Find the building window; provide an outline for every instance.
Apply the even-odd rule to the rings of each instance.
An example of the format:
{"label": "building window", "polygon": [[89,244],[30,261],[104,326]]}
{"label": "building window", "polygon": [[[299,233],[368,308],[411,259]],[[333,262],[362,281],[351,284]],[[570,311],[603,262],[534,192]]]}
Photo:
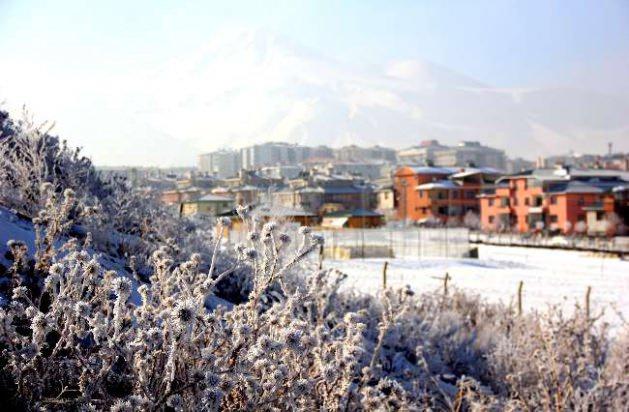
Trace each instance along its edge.
{"label": "building window", "polygon": [[581,195],[581,197],[579,197],[578,202],[577,202],[579,206],[583,206],[585,203],[584,199]]}
{"label": "building window", "polygon": [[524,200],[524,204],[527,206],[529,206],[530,202],[529,198],[527,196]]}
{"label": "building window", "polygon": [[550,204],[554,205],[557,204],[557,200],[556,196],[551,196],[550,199]]}
{"label": "building window", "polygon": [[513,199],[513,204],[514,206],[518,206],[518,199],[519,198],[515,197]]}
{"label": "building window", "polygon": [[558,221],[558,216],[556,215],[550,215],[550,222],[553,223],[557,223]]}
{"label": "building window", "polygon": [[467,191],[466,195],[467,199],[475,199],[476,197],[476,195],[474,191]]}
{"label": "building window", "polygon": [[494,222],[494,216],[489,216],[488,218],[489,224],[493,224]]}
{"label": "building window", "polygon": [[423,196],[423,190],[419,190],[419,197],[422,198]]}
{"label": "building window", "polygon": [[452,194],[452,198],[454,199],[458,199],[458,191],[453,191]]}
{"label": "building window", "polygon": [[493,206],[494,202],[494,199],[493,198],[489,198],[488,200],[488,204],[490,207]]}

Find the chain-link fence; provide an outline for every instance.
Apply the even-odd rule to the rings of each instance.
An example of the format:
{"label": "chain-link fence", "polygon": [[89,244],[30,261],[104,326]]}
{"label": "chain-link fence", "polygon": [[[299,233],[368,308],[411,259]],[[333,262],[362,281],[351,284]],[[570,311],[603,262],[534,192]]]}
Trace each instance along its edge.
{"label": "chain-link fence", "polygon": [[[351,229],[320,231],[325,238],[326,249],[347,248],[352,248],[353,252],[352,257],[363,257],[367,256],[378,257],[462,257],[469,255],[470,249],[467,229],[463,228],[378,228],[374,229]],[[375,256],[371,252],[375,249],[379,250],[382,256]]]}
{"label": "chain-link fence", "polygon": [[[313,230],[325,237],[325,248],[327,257],[336,257],[345,256],[345,258],[378,257],[388,258],[399,257],[450,257],[457,258],[470,256],[469,230],[465,228],[423,228],[409,227],[407,228],[377,228],[326,230]],[[246,240],[246,233],[238,230],[231,230],[227,242],[234,243]],[[351,250],[351,253],[342,254],[331,252],[342,250]],[[288,232],[296,233],[289,228]]]}

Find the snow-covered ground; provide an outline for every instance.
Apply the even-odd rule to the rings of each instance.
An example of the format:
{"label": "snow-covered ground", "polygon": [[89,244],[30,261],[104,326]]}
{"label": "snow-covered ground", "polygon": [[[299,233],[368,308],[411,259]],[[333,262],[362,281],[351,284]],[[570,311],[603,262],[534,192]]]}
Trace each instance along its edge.
{"label": "snow-covered ground", "polygon": [[387,283],[392,287],[409,285],[416,291],[432,291],[442,288],[445,272],[451,276],[450,284],[463,290],[476,294],[489,301],[508,303],[515,300],[519,282],[523,280],[523,306],[525,310],[537,309],[544,310],[550,305],[558,304],[567,311],[573,310],[575,303],[583,304],[587,288],[591,285],[591,307],[594,312],[605,308],[604,319],[614,326],[623,324],[619,314],[629,320],[629,262],[614,258],[595,257],[585,252],[479,245],[479,259],[416,258],[333,260],[324,261],[324,266],[337,268],[349,275],[345,286],[366,293],[374,293],[382,288],[382,270],[384,262],[388,260]]}

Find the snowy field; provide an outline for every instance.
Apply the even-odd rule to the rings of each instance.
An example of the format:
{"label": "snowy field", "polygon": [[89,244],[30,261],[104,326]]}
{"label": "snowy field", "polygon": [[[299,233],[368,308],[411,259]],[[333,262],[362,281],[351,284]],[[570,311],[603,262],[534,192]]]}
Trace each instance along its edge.
{"label": "snowy field", "polygon": [[326,260],[323,266],[337,268],[349,275],[345,286],[366,293],[375,293],[382,288],[382,270],[384,262],[388,260],[387,282],[390,287],[409,285],[416,291],[428,291],[441,290],[445,273],[451,276],[450,284],[465,291],[477,294],[491,302],[514,303],[519,282],[523,280],[523,306],[525,310],[544,310],[550,305],[557,304],[567,311],[572,311],[576,303],[583,305],[587,287],[592,286],[591,306],[594,313],[605,308],[604,319],[615,327],[622,324],[621,316],[629,320],[629,262],[614,258],[595,257],[583,252],[479,245],[479,259],[457,258],[422,258],[413,257],[389,259]]}

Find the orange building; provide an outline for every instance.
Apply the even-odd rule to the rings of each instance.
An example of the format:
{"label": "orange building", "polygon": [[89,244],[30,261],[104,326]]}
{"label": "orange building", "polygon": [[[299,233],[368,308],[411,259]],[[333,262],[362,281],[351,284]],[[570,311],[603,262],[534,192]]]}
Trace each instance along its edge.
{"label": "orange building", "polygon": [[432,222],[461,221],[468,212],[480,214],[480,208],[478,196],[482,188],[489,184],[493,184],[499,176],[499,172],[489,168],[452,168],[430,167],[402,167],[394,174],[394,186],[396,195],[397,213],[397,218],[421,223]]}
{"label": "orange building", "polygon": [[201,196],[201,190],[197,188],[191,188],[187,189],[169,190],[161,192],[160,198],[163,203],[170,205],[195,200]]}
{"label": "orange building", "polygon": [[618,190],[628,184],[619,173],[605,170],[577,171],[561,169],[539,169],[501,178],[493,188],[487,190],[480,196],[482,229],[490,231],[508,231],[527,232],[547,230],[552,232],[571,233],[577,232],[597,234],[608,230],[608,221],[612,213],[620,214],[620,219],[627,217],[623,216],[626,206],[626,190]]}

